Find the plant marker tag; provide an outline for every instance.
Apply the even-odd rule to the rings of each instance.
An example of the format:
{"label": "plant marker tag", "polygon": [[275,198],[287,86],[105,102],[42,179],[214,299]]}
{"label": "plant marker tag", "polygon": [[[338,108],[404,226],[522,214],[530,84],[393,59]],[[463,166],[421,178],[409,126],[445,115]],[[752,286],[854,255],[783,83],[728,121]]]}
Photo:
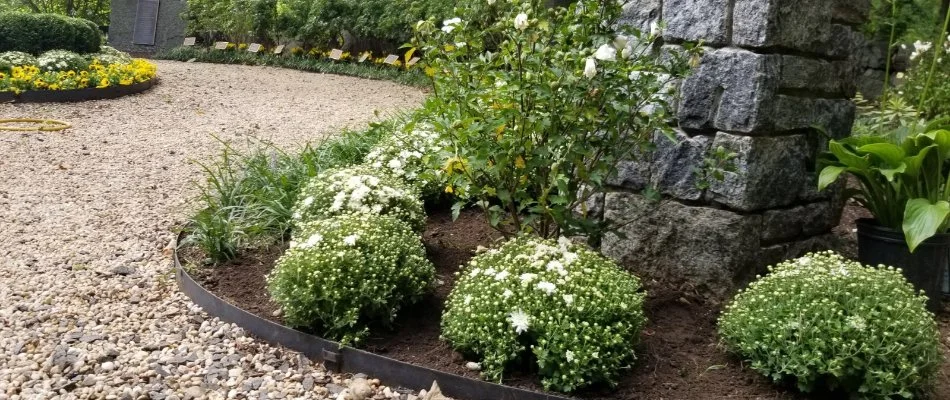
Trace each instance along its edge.
{"label": "plant marker tag", "polygon": [[368,54],[370,53],[365,53],[363,54],[362,54],[358,61],[360,63],[362,63],[368,59],[370,55]]}
{"label": "plant marker tag", "polygon": [[278,45],[274,50],[273,54],[280,54],[283,52],[285,45]]}
{"label": "plant marker tag", "polygon": [[329,58],[339,61],[342,57],[343,53],[343,51],[339,49],[332,49],[330,53]]}
{"label": "plant marker tag", "polygon": [[396,55],[389,55],[384,61],[384,63],[391,65],[394,65],[396,61],[400,60],[398,59],[400,58]]}
{"label": "plant marker tag", "polygon": [[256,43],[251,43],[248,48],[248,52],[254,53],[258,53],[263,45]]}
{"label": "plant marker tag", "polygon": [[184,39],[183,46],[194,46],[196,43],[196,37],[188,37]]}
{"label": "plant marker tag", "polygon": [[218,50],[226,50],[229,43],[229,42],[224,41],[222,42],[216,42],[214,48]]}
{"label": "plant marker tag", "polygon": [[421,59],[420,57],[413,57],[407,62],[407,66],[411,66],[410,67],[418,63]]}

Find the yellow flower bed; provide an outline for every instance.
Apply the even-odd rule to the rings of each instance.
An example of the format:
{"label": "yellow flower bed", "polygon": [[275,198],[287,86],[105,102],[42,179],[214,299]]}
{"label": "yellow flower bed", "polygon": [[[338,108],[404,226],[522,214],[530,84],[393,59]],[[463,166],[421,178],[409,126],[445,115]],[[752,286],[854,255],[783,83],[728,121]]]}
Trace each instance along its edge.
{"label": "yellow flower bed", "polygon": [[131,63],[103,65],[95,60],[83,71],[66,71],[44,72],[35,66],[13,67],[9,74],[0,72],[0,92],[11,91],[18,94],[30,90],[65,90],[89,88],[103,88],[121,85],[130,85],[147,81],[156,76],[156,65],[143,59],[133,59]]}

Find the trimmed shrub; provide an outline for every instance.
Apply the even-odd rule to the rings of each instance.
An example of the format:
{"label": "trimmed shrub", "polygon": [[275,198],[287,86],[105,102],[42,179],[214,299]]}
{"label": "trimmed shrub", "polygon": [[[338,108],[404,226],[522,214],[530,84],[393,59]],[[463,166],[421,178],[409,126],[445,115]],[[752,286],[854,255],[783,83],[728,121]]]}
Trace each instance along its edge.
{"label": "trimmed shrub", "polygon": [[13,67],[18,67],[36,65],[38,60],[28,53],[13,51],[8,52],[0,53],[0,72],[10,72]]}
{"label": "trimmed shrub", "polygon": [[390,216],[355,213],[303,224],[296,232],[288,250],[278,261],[273,271],[267,278],[271,297],[280,305],[286,322],[294,326],[314,328],[331,339],[339,339],[345,342],[358,341],[368,333],[368,325],[374,322],[391,323],[402,306],[416,302],[427,290],[434,275],[434,267],[426,258],[425,250],[419,238],[406,223]]}
{"label": "trimmed shrub", "polygon": [[418,193],[402,181],[383,172],[364,166],[354,166],[345,168],[329,170],[312,179],[302,190],[294,207],[294,218],[297,224],[343,214],[359,212],[392,216],[406,222],[414,231],[421,232],[425,225],[426,215]]}
{"label": "trimmed shrub", "polygon": [[366,157],[366,164],[376,170],[385,170],[394,176],[402,179],[420,191],[423,196],[429,198],[437,197],[444,191],[446,180],[441,169],[447,159],[442,153],[446,146],[444,141],[438,133],[434,132],[431,126],[424,124],[412,123],[395,132],[375,146]]}
{"label": "trimmed shrub", "polygon": [[95,52],[99,50],[102,40],[98,30],[92,26],[86,20],[54,14],[2,13],[0,17],[0,52],[13,51],[20,51],[36,55],[52,50],[67,50],[82,54]]}
{"label": "trimmed shrub", "polygon": [[897,269],[889,267],[867,267],[831,252],[821,252],[781,263],[737,295],[733,302],[726,307],[719,321],[720,334],[729,349],[750,361],[751,368],[776,381],[794,380],[801,390],[807,392],[822,386],[842,389],[858,397],[874,398],[911,397],[933,381],[941,359],[938,348],[939,334],[932,314],[925,309],[926,297],[917,293]]}
{"label": "trimmed shrub", "polygon": [[76,53],[64,50],[51,50],[37,57],[37,64],[41,70],[45,72],[60,71],[78,71],[86,69],[89,63],[85,58]]}
{"label": "trimmed shrub", "polygon": [[638,278],[622,270],[613,262],[594,251],[563,238],[556,242],[529,236],[522,236],[477,256],[466,265],[447,301],[442,320],[442,336],[463,353],[480,358],[483,376],[499,382],[507,365],[530,354],[535,356],[544,388],[568,392],[595,383],[613,384],[619,372],[634,360],[634,349],[646,320],[642,308],[645,297]]}

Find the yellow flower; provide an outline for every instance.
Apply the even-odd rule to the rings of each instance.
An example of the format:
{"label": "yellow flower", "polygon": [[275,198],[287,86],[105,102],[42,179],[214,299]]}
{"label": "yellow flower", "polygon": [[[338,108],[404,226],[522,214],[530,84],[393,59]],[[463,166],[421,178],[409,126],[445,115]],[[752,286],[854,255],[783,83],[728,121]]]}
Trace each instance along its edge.
{"label": "yellow flower", "polygon": [[104,78],[100,80],[99,85],[97,85],[97,88],[105,88],[109,86],[110,84],[109,80]]}

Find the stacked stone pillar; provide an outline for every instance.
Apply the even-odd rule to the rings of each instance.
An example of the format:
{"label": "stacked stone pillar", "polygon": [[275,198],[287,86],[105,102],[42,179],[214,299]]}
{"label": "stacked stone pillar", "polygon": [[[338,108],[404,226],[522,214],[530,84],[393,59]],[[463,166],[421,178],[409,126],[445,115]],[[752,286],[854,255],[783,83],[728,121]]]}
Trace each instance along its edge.
{"label": "stacked stone pillar", "polygon": [[[602,251],[636,271],[659,277],[682,280],[722,293],[771,264],[812,251],[830,247],[834,237],[830,232],[840,219],[841,203],[838,189],[820,193],[816,189],[816,155],[826,147],[829,137],[840,138],[849,135],[854,117],[854,67],[850,37],[868,16],[869,0],[635,0],[626,6],[626,22],[643,29],[660,20],[665,24],[662,33],[665,51],[673,51],[684,42],[702,42],[706,48],[699,67],[682,84],[678,104],[675,143],[661,136],[654,138],[657,150],[644,159],[622,163],[613,190],[602,199],[605,219],[628,222],[618,235],[609,234],[602,239]],[[700,188],[698,171],[714,149],[721,147],[735,154],[735,172],[727,172],[725,179]],[[664,196],[660,201],[651,200],[640,193],[650,187]]]}

